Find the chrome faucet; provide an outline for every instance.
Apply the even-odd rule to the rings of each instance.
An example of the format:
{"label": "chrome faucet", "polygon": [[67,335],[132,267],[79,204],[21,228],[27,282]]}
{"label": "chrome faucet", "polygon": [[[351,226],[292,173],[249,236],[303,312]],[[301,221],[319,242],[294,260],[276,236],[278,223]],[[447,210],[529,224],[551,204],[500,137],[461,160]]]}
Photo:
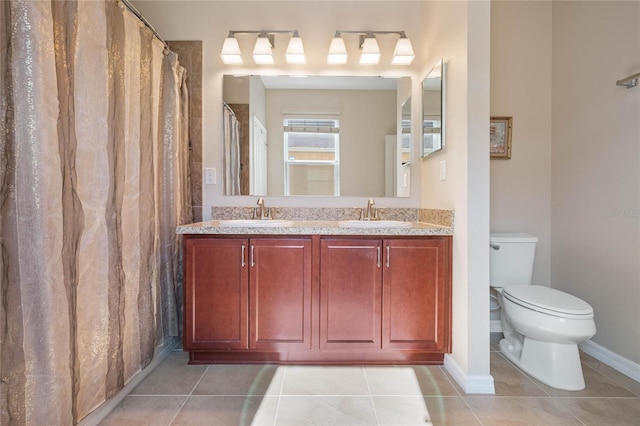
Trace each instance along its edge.
{"label": "chrome faucet", "polygon": [[264,201],[265,200],[261,197],[260,197],[257,202],[258,207],[254,208],[253,217],[255,219],[266,220],[270,220],[271,218],[270,208],[265,208]]}
{"label": "chrome faucet", "polygon": [[372,198],[369,198],[365,212],[364,208],[361,212],[361,220],[369,221],[374,220],[378,220],[378,214],[377,209],[374,208],[375,202]]}

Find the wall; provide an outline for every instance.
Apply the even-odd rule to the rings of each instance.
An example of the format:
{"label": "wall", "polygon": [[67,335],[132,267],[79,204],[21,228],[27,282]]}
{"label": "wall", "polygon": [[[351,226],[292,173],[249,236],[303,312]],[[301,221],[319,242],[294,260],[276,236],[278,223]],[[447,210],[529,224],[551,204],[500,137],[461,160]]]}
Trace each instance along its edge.
{"label": "wall", "polygon": [[[423,59],[421,78],[433,67],[439,58],[443,58],[446,65],[445,101],[446,105],[446,145],[443,151],[432,155],[421,161],[422,187],[421,205],[426,208],[455,208],[455,231],[453,248],[453,353],[445,358],[445,365],[465,391],[472,393],[494,393],[494,388],[489,369],[489,305],[487,296],[489,292],[489,157],[488,146],[489,106],[489,68],[490,2],[467,2],[424,2],[421,14],[423,30],[423,48],[417,55]],[[440,161],[446,162],[447,176],[442,182],[439,176]]]}
{"label": "wall", "polygon": [[616,81],[640,71],[640,2],[553,2],[553,100],[551,199],[551,260],[552,286],[571,293],[587,301],[594,307],[597,332],[594,342],[635,363],[640,363],[640,220],[638,216],[640,193],[640,86],[629,90],[615,85]]}
{"label": "wall", "polygon": [[[153,25],[164,38],[175,40],[202,40],[205,54],[203,65],[203,167],[214,167],[222,171],[221,146],[222,124],[217,118],[222,116],[222,74],[291,73],[337,75],[366,75],[413,76],[413,67],[391,67],[389,63],[396,41],[395,37],[379,37],[379,44],[385,62],[377,66],[359,66],[357,36],[344,38],[350,55],[346,66],[326,65],[326,56],[331,38],[336,30],[370,29],[375,30],[405,30],[413,45],[415,51],[420,51],[420,2],[412,1],[239,1],[133,1],[134,5]],[[268,66],[254,66],[250,54],[255,37],[245,36],[239,40],[242,51],[247,53],[244,67],[222,65],[219,53],[228,31],[244,29],[296,29],[300,30],[307,58],[307,65],[282,65],[286,42],[276,40],[274,55],[280,65]],[[335,206],[366,206],[366,197],[344,197],[328,199],[324,197],[271,197],[266,202],[283,206],[326,206],[328,202]],[[223,185],[205,185],[203,189],[204,220],[210,219],[210,206],[215,205],[253,205],[256,197],[227,197],[222,195]],[[375,201],[380,207],[418,207],[420,202],[419,173],[411,172],[411,198],[387,198]]]}
{"label": "wall", "polygon": [[492,2],[491,11],[491,116],[513,116],[512,145],[512,155],[510,160],[490,160],[491,178],[491,232],[526,232],[539,237],[536,254],[533,283],[549,286],[550,281],[551,211],[551,122],[552,118],[551,99],[552,86],[551,73],[551,45],[552,39],[551,22],[552,2],[530,1],[502,1]]}
{"label": "wall", "polygon": [[269,145],[269,194],[284,194],[283,121],[283,111],[289,112],[336,111],[340,127],[340,195],[380,197],[384,195],[385,183],[384,164],[385,144],[385,134],[396,134],[396,90],[290,90],[268,89],[266,97],[266,108],[269,112],[266,123]]}

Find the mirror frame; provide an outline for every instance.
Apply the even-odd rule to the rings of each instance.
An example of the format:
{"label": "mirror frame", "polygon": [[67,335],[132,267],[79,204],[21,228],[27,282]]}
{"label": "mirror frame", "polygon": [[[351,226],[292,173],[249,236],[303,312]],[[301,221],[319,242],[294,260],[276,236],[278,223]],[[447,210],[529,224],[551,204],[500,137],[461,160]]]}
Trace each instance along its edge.
{"label": "mirror frame", "polygon": [[[443,150],[445,146],[445,130],[446,116],[445,93],[446,81],[445,64],[443,59],[440,59],[428,73],[422,81],[422,97],[421,126],[422,130],[421,153],[421,157],[424,158],[432,154]],[[425,132],[425,101],[427,89],[426,89],[428,80],[437,78],[440,77],[440,125],[439,132]],[[436,133],[439,137],[440,141],[438,148],[427,148],[425,139],[429,135],[435,135]]]}

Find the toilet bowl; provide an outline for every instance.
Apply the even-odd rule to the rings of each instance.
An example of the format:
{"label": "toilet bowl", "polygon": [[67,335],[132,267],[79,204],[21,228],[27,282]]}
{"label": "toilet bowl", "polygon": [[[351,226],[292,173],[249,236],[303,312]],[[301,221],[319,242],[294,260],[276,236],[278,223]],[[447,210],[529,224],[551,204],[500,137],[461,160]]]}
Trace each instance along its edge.
{"label": "toilet bowl", "polygon": [[502,309],[501,321],[504,337],[500,342],[500,350],[504,355],[521,369],[545,384],[558,389],[575,391],[584,389],[585,385],[578,350],[578,344],[592,337],[596,331],[592,306],[584,301],[570,294],[551,288],[531,284],[536,238],[526,234],[492,234],[491,243],[491,285],[499,293],[499,303]]}
{"label": "toilet bowl", "polygon": [[[530,285],[532,286],[510,286],[502,289],[500,299],[503,310],[503,331],[505,336],[500,343],[500,350],[509,359],[523,370],[547,385],[559,389],[576,391],[584,389],[585,385],[577,345],[596,334],[592,308],[585,302],[566,293],[546,287]],[[568,304],[558,303],[569,300]]]}

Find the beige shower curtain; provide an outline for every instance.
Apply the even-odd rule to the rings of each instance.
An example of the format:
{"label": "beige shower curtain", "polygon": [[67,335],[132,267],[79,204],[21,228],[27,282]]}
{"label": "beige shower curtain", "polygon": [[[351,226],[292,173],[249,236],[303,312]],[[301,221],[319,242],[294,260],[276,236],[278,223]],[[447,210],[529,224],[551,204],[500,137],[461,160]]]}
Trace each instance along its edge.
{"label": "beige shower curtain", "polygon": [[180,334],[181,268],[175,226],[189,221],[187,115],[185,75],[175,54],[165,51],[162,43],[118,1],[11,1],[0,2],[0,419],[0,424],[75,424],[110,397],[152,360],[154,349],[168,337]]}

